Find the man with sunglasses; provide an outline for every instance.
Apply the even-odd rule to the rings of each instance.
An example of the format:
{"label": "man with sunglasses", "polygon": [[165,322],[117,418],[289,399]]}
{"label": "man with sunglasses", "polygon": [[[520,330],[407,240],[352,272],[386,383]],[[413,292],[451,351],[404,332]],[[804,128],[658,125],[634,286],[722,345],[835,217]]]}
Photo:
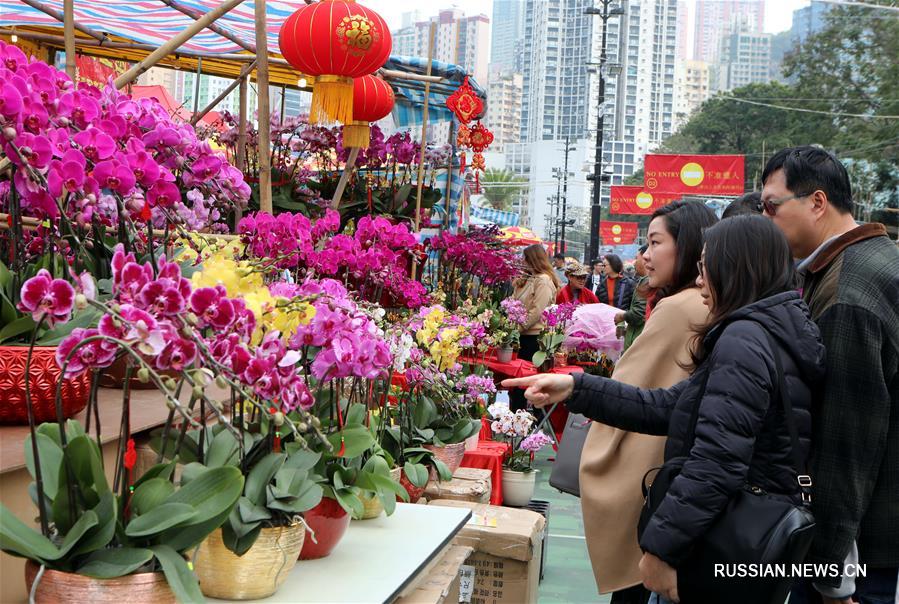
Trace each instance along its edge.
{"label": "man with sunglasses", "polygon": [[827,375],[813,407],[813,446],[810,469],[814,481],[812,506],[818,528],[806,562],[843,567],[844,561],[866,564],[867,576],[854,578],[849,571],[843,577],[821,576],[795,587],[791,603],[831,602],[894,603],[899,572],[899,353],[899,249],[888,239],[884,225],[874,223],[858,226],[854,220],[850,181],[845,168],[837,158],[821,148],[805,146],[785,149],[774,155],[763,170],[762,211],[783,231],[797,260],[804,295],[827,348]]}

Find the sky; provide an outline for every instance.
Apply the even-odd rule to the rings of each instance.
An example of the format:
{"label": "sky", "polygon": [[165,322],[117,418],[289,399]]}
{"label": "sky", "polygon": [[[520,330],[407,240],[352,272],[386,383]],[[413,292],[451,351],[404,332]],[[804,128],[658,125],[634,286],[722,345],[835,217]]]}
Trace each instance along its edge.
{"label": "sky", "polygon": [[[413,3],[407,3],[401,0],[365,0],[363,4],[375,10],[385,18],[392,29],[399,28],[401,24],[402,14],[411,10],[420,10],[425,17],[436,15],[440,9],[456,6],[468,14],[484,13],[489,17],[492,13],[492,0],[418,0]],[[759,0],[766,2],[766,32],[777,33],[790,29],[792,21],[792,12],[797,9],[809,4],[811,0]],[[686,0],[690,6],[691,16],[695,14],[695,0]]]}

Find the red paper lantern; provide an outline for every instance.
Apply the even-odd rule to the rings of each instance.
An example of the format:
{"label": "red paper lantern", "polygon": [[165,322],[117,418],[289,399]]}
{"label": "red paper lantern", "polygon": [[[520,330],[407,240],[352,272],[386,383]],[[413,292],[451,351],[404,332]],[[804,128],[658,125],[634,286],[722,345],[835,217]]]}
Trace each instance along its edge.
{"label": "red paper lantern", "polygon": [[395,100],[395,96],[393,90],[387,82],[378,76],[368,75],[354,79],[353,102],[353,122],[343,126],[343,147],[367,148],[370,140],[370,123],[377,121],[389,115],[393,108]]}
{"label": "red paper lantern", "polygon": [[323,0],[316,3],[302,7],[285,20],[279,35],[279,44],[282,55],[296,69],[315,78],[310,118],[311,123],[334,122],[349,123],[353,121],[353,78],[371,74],[385,63],[391,52],[392,46],[389,28],[380,15],[351,0]]}

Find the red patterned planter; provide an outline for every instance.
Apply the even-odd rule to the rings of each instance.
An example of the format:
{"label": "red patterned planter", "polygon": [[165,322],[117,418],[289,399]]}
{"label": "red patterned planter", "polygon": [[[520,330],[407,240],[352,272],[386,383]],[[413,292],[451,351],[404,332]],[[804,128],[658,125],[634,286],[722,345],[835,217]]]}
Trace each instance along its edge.
{"label": "red patterned planter", "polygon": [[343,537],[350,523],[350,515],[334,500],[324,496],[318,505],[303,514],[305,522],[314,533],[315,541],[312,534],[307,535],[298,559],[305,560],[321,558],[328,556]]}
{"label": "red patterned planter", "polygon": [[[417,487],[411,483],[404,472],[401,472],[400,485],[405,488],[409,496],[409,503],[416,503],[422,496],[426,487]],[[399,502],[403,500],[397,495],[397,501]]]}
{"label": "red patterned planter", "polygon": [[[27,410],[25,404],[25,367],[29,348],[25,346],[0,346],[0,424],[27,424]],[[56,347],[35,347],[31,360],[30,375],[30,384],[34,418],[36,423],[56,421],[55,401],[57,384],[62,372],[55,359]],[[72,417],[86,407],[90,391],[90,373],[86,371],[79,376],[65,380],[61,392],[61,396],[64,418]]]}

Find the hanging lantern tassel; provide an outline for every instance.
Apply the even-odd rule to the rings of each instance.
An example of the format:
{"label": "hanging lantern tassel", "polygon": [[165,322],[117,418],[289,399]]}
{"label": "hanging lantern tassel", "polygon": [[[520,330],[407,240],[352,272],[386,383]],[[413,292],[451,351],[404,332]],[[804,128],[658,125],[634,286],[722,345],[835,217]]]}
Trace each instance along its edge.
{"label": "hanging lantern tassel", "polygon": [[369,122],[353,121],[352,123],[346,124],[343,128],[343,144],[344,148],[349,148],[353,147],[357,148],[366,149],[369,147],[371,132]]}
{"label": "hanging lantern tassel", "polygon": [[479,171],[475,169],[475,192],[477,195],[480,191],[479,178]]}
{"label": "hanging lantern tassel", "polygon": [[331,124],[337,122],[349,125],[353,120],[353,78],[330,75],[323,75],[315,78],[312,102],[310,112],[310,124]]}

